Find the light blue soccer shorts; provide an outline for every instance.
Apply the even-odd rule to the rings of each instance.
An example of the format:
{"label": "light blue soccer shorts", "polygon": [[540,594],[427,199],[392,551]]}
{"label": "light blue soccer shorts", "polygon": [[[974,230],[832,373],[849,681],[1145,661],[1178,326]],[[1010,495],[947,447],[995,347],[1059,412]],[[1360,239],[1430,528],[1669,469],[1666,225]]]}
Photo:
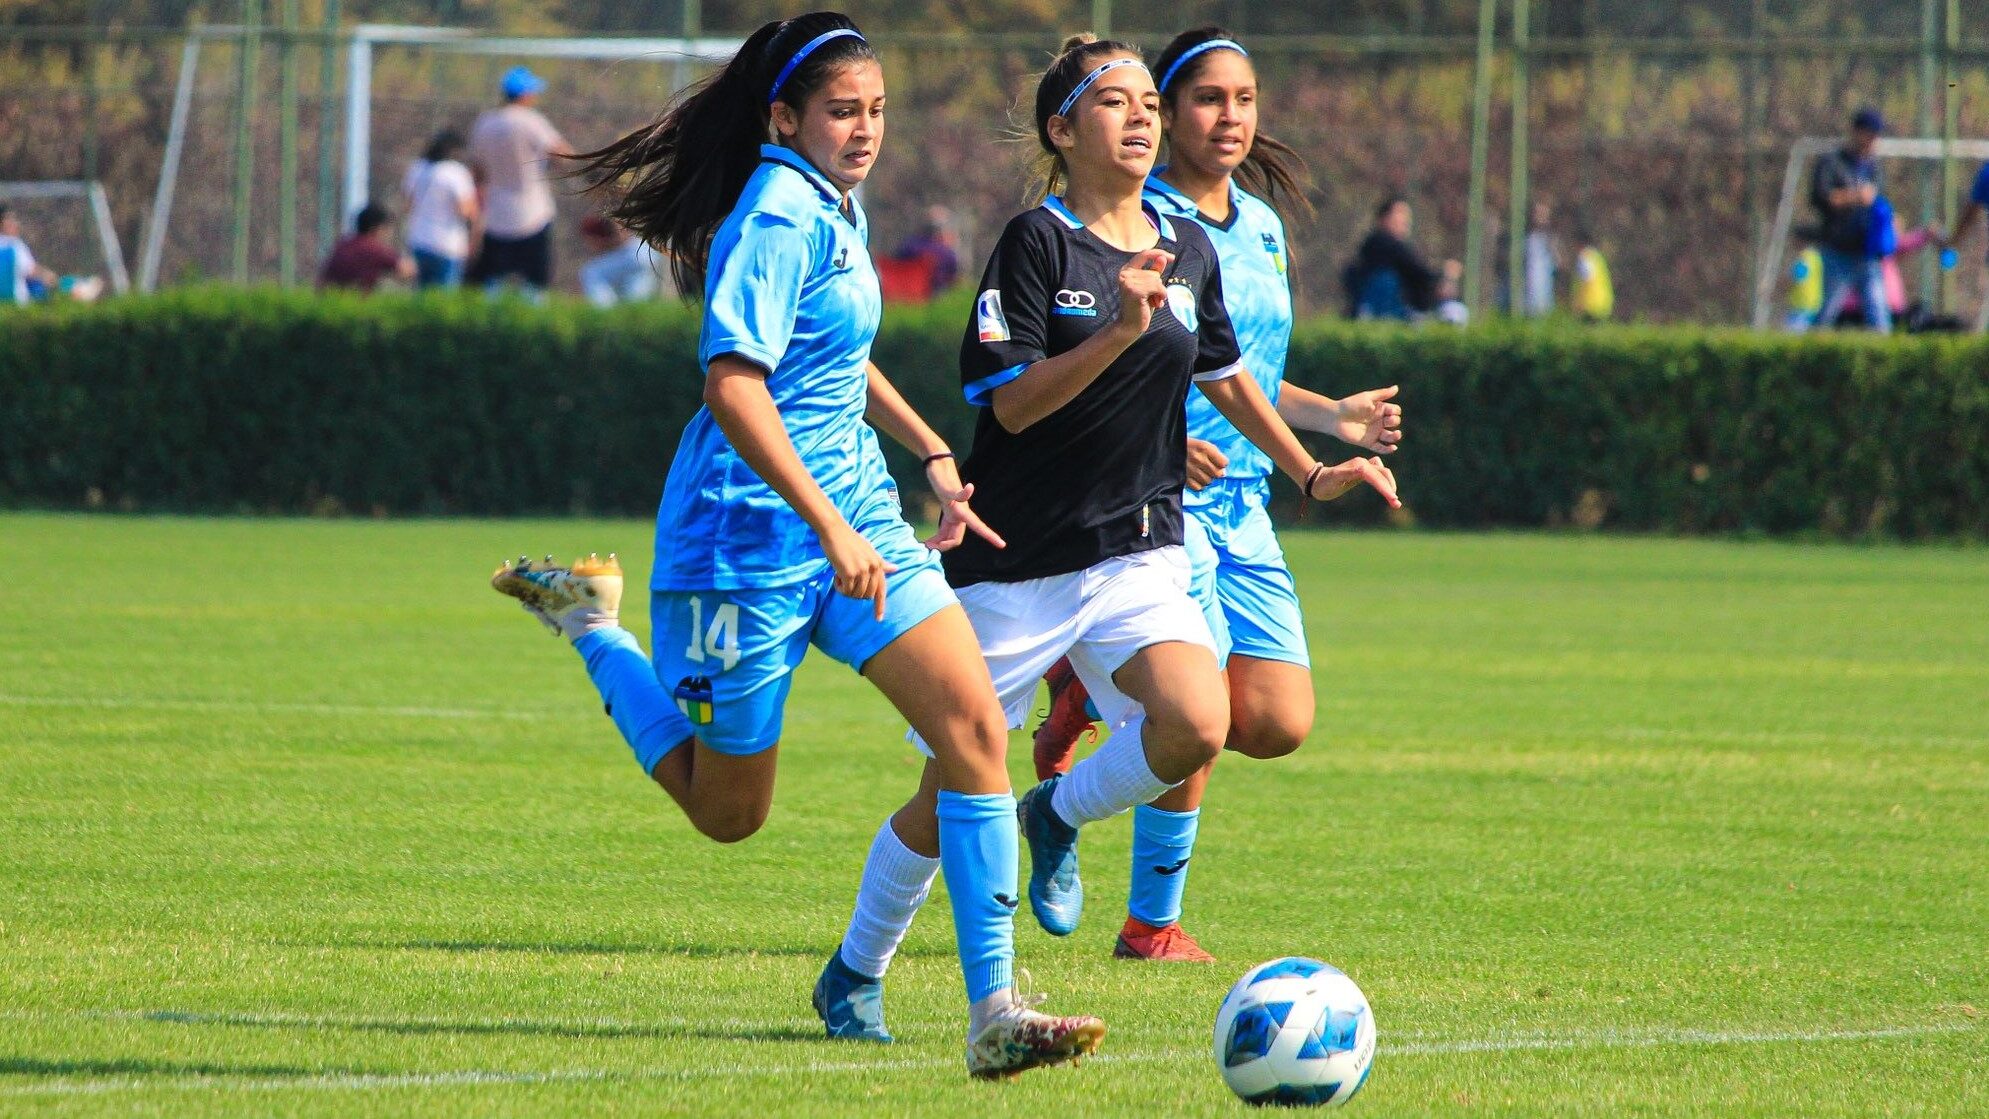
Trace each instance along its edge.
{"label": "light blue soccer shorts", "polygon": [[1216,479],[1204,489],[1189,496],[1193,503],[1185,506],[1184,536],[1191,567],[1190,592],[1203,610],[1216,640],[1220,660],[1226,665],[1232,654],[1311,667],[1296,588],[1266,508],[1268,489],[1264,479]]}
{"label": "light blue soccer shorts", "polygon": [[778,743],[793,673],[811,643],[833,658],[860,670],[874,655],[915,626],[957,601],[945,579],[937,555],[925,547],[896,511],[895,500],[854,527],[898,570],[888,576],[885,619],[877,621],[873,601],[838,594],[830,568],[801,583],[759,589],[652,592],[652,659],[659,682],[677,703],[668,732],[675,742],[694,735],[712,750],[731,755],[753,755]]}

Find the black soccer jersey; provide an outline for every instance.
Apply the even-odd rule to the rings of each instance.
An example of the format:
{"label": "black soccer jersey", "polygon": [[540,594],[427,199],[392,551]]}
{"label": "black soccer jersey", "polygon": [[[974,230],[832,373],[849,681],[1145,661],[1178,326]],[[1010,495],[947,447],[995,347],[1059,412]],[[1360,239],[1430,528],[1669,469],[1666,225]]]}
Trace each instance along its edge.
{"label": "black soccer jersey", "polygon": [[968,402],[980,408],[972,451],[962,465],[962,477],[975,485],[974,509],[1008,544],[999,550],[974,535],[943,557],[948,578],[955,587],[986,581],[1013,582],[1079,571],[1106,559],[1182,542],[1181,492],[1185,481],[1185,399],[1193,379],[1214,379],[1235,371],[1241,356],[1223,301],[1217,254],[1204,232],[1193,222],[1171,222],[1149,206],[1163,248],[1176,258],[1164,276],[1168,299],[1143,335],[1075,398],[1018,434],[1003,429],[990,406],[994,389],[1027,373],[1030,364],[1069,351],[1112,322],[1118,307],[1118,273],[1137,255],[1113,247],[1091,232],[1055,197],[1009,222],[989,262],[962,346],[962,379]]}

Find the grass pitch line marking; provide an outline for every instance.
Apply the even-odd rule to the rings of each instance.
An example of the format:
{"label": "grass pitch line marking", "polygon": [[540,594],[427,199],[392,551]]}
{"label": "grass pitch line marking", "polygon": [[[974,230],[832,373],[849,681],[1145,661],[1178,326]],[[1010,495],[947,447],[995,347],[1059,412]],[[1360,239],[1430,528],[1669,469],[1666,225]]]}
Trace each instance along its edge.
{"label": "grass pitch line marking", "polygon": [[[399,1088],[684,1080],[894,1071],[941,1070],[959,1065],[955,1059],[914,1059],[826,1062],[736,1068],[618,1070],[584,1069],[526,1072],[474,1070],[434,1073],[334,1073],[240,1079],[211,1075],[139,1077],[128,1076],[51,1078],[48,1082],[0,1088],[0,1097],[79,1095],[150,1089],[188,1090],[219,1089],[232,1092],[288,1090],[362,1091]],[[1380,1053],[1397,1056],[1492,1052],[1496,1053],[1597,1048],[1652,1048],[1699,1045],[1753,1045],[1890,1039],[1974,1031],[1973,1025],[1949,1024],[1834,1031],[1730,1032],[1688,1030],[1634,1031],[1588,1031],[1572,1034],[1383,1045]],[[1199,1050],[1101,1054],[1088,1060],[1111,1065],[1193,1060],[1201,1054]]]}
{"label": "grass pitch line marking", "polygon": [[72,708],[114,710],[160,710],[202,713],[285,714],[336,716],[422,718],[453,720],[486,719],[501,720],[537,720],[566,718],[571,712],[408,706],[389,706],[125,697],[68,697],[12,695],[0,694],[0,706]]}

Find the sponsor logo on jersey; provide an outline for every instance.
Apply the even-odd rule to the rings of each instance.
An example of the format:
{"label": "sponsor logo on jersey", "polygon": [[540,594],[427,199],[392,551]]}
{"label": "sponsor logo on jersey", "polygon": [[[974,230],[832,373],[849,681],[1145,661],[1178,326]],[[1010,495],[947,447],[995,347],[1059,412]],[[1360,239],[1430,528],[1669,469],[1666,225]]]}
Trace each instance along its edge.
{"label": "sponsor logo on jersey", "polygon": [[839,250],[837,255],[833,262],[833,268],[840,270],[845,268],[847,264],[849,250],[847,246],[843,246]]}
{"label": "sponsor logo on jersey", "polygon": [[997,288],[981,291],[976,303],[977,333],[978,340],[983,343],[1006,342],[1012,338],[1001,307],[1001,293]]}
{"label": "sponsor logo on jersey", "polygon": [[1168,305],[1175,318],[1191,333],[1197,330],[1198,318],[1194,291],[1183,283],[1171,283],[1167,285],[1166,292]]}
{"label": "sponsor logo on jersey", "polygon": [[1081,290],[1061,289],[1055,295],[1053,312],[1059,315],[1089,317],[1097,317],[1097,299],[1093,293]]}

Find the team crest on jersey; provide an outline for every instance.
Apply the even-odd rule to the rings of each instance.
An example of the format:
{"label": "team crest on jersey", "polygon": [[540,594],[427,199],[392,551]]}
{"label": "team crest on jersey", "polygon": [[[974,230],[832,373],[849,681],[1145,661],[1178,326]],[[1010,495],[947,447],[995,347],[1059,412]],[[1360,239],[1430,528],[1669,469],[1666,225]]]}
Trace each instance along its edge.
{"label": "team crest on jersey", "polygon": [[981,291],[976,303],[977,333],[978,340],[983,343],[1006,342],[1010,340],[1011,334],[1003,313],[999,288]]}
{"label": "team crest on jersey", "polygon": [[713,720],[713,689],[710,679],[701,675],[691,675],[680,680],[674,691],[675,704],[693,725],[709,725]]}
{"label": "team crest on jersey", "polygon": [[1262,240],[1265,250],[1272,255],[1276,270],[1282,277],[1286,272],[1286,258],[1276,238],[1271,233],[1263,233]]}
{"label": "team crest on jersey", "polygon": [[1198,329],[1198,322],[1195,292],[1183,283],[1169,283],[1166,288],[1166,293],[1168,305],[1175,318],[1192,334]]}

